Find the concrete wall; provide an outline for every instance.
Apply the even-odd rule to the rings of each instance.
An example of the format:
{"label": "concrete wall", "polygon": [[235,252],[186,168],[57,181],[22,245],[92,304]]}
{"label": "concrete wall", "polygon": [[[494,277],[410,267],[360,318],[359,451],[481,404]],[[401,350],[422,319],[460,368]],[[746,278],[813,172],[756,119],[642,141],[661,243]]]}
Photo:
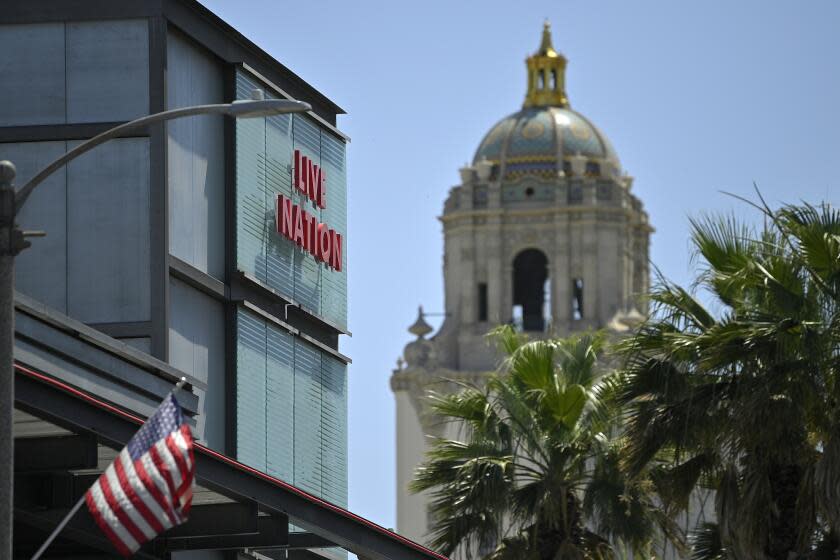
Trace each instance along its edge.
{"label": "concrete wall", "polygon": [[[43,229],[48,237],[34,239],[31,248],[23,252],[17,262],[17,288],[62,312],[88,323],[142,323],[151,320],[150,295],[150,151],[148,138],[126,138],[110,142],[77,159],[55,173],[35,191],[20,215],[19,222],[24,229]],[[0,60],[0,70],[5,78],[0,83],[0,126],[54,125],[126,121],[149,113],[149,22],[144,19],[0,25],[0,49],[10,55]],[[18,166],[17,186],[79,142],[60,140],[0,145],[0,157],[13,161]],[[150,339],[134,335],[125,341],[146,350]]]}
{"label": "concrete wall", "polygon": [[[149,143],[147,138],[126,138],[112,141],[73,161],[41,185],[22,211],[18,221],[24,229],[43,229],[48,237],[33,239],[32,247],[24,251],[17,260],[16,281],[18,289],[85,323],[139,322],[150,320],[149,231]],[[12,160],[18,167],[17,184],[22,184],[45,164],[74,146],[76,142],[33,142],[0,145],[0,158]]]}
{"label": "concrete wall", "polygon": [[422,462],[426,448],[424,434],[410,394],[405,391],[395,391],[396,407],[397,489],[397,530],[400,534],[418,542],[424,542],[427,531],[427,517],[426,498],[422,495],[411,494],[408,490],[408,485],[412,479],[415,468]]}
{"label": "concrete wall", "polygon": [[15,25],[0,25],[0,52],[8,53],[0,62],[0,73],[4,78],[0,83],[0,126],[122,121],[132,119],[148,113],[149,71],[148,23],[146,19]]}
{"label": "concrete wall", "polygon": [[208,391],[195,391],[199,396],[199,412],[195,433],[197,438],[210,447],[220,452],[224,452],[226,419],[225,412],[225,362],[224,309],[221,303],[175,278],[170,278],[170,326],[169,333],[170,355],[169,362],[175,367],[207,383]]}
{"label": "concrete wall", "polygon": [[[67,165],[67,270],[68,314],[87,323],[150,321],[150,218],[149,140],[145,138],[127,138],[110,141]],[[68,149],[77,143],[69,142]]]}
{"label": "concrete wall", "polygon": [[[198,116],[167,122],[167,158],[169,189],[169,203],[170,253],[220,280],[224,280],[224,135],[223,116]],[[219,61],[177,31],[171,30],[167,37],[167,109],[189,106],[224,102],[223,79],[223,68]]]}
{"label": "concrete wall", "polygon": [[[35,190],[18,216],[18,223],[25,229],[46,231],[46,237],[33,239],[32,247],[23,251],[16,259],[16,288],[63,313],[67,314],[67,168],[63,167],[50,177]],[[66,151],[66,141],[49,142],[0,144],[0,158],[12,161],[17,167],[16,185],[23,184],[44,167]]]}
{"label": "concrete wall", "polygon": [[[553,183],[538,183],[539,188],[555,189],[556,195],[550,200],[503,200],[498,196],[499,184],[488,184],[488,203],[475,214],[471,209],[473,184],[460,185],[452,190],[443,216],[445,253],[444,266],[446,310],[448,314],[444,328],[434,337],[440,364],[456,369],[474,371],[493,369],[496,361],[488,349],[484,336],[491,327],[510,321],[512,316],[513,262],[517,254],[532,247],[543,252],[548,260],[550,317],[546,316],[553,333],[560,335],[608,325],[617,312],[627,312],[634,303],[633,295],[645,290],[647,283],[647,227],[645,214],[635,206],[639,203],[622,185],[608,181],[570,181],[559,179]],[[584,317],[579,320],[572,317],[572,283],[577,277],[583,280]],[[477,293],[479,282],[488,286],[488,322],[478,322]],[[569,187],[580,188],[580,201],[571,203],[566,194]],[[532,184],[526,181],[515,188]],[[531,333],[534,337],[547,334]],[[458,200],[457,206],[449,203]]]}

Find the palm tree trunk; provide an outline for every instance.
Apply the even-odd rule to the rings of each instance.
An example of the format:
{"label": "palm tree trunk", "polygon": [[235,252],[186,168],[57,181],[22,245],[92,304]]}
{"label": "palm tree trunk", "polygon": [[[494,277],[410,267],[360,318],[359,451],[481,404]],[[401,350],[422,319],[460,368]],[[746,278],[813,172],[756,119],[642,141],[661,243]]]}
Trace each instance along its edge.
{"label": "palm tree trunk", "polygon": [[585,542],[585,532],[580,501],[573,492],[567,491],[563,518],[558,526],[549,527],[541,524],[536,527],[536,550],[540,560],[556,560],[558,551],[564,543],[572,545],[582,556]]}
{"label": "palm tree trunk", "polygon": [[802,472],[800,467],[796,465],[782,465],[771,469],[769,477],[773,502],[777,508],[776,512],[771,513],[771,521],[766,550],[768,558],[775,560],[787,560],[792,557],[791,553],[797,553],[798,547],[798,535],[796,519],[796,510],[800,484],[802,479]]}

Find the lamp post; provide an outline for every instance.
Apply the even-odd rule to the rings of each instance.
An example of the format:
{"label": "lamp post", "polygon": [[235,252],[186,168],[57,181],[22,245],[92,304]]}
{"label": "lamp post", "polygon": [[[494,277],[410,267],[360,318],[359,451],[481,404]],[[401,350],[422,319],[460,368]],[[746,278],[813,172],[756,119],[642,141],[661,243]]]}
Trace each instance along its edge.
{"label": "lamp post", "polygon": [[312,110],[309,104],[295,100],[263,99],[261,90],[254,90],[251,100],[238,100],[231,103],[205,105],[174,109],[142,117],[110,129],[80,144],[45,167],[16,192],[13,185],[16,169],[12,162],[0,160],[0,558],[12,558],[13,508],[13,468],[14,353],[14,260],[16,255],[30,245],[25,237],[45,234],[41,232],[29,232],[21,230],[16,223],[16,218],[22,207],[35,188],[49,176],[73,159],[107,141],[151,124],[189,116],[215,114],[243,118],[261,117],[289,113],[298,113]]}

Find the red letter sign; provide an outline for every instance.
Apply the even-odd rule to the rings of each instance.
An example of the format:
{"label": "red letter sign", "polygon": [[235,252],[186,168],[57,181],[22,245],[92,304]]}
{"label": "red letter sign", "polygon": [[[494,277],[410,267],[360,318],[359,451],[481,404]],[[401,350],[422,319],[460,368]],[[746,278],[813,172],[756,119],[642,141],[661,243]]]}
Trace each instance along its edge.
{"label": "red letter sign", "polygon": [[[324,223],[319,223],[317,216],[309,213],[284,195],[278,193],[275,205],[275,228],[278,233],[314,256],[316,260],[322,262],[337,271],[342,271],[342,236]],[[326,208],[326,175],[323,169],[313,163],[307,156],[303,156],[299,150],[294,150],[293,188],[305,196],[319,208]]]}

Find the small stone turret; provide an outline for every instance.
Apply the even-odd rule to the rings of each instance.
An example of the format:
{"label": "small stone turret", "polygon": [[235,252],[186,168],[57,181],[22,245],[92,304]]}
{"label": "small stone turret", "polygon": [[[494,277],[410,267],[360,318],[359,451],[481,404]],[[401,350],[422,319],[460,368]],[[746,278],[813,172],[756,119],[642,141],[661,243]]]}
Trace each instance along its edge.
{"label": "small stone turret", "polygon": [[425,368],[434,367],[435,363],[435,352],[433,342],[423,338],[434,330],[425,320],[422,305],[418,310],[418,318],[407,330],[418,338],[410,343],[404,348],[404,357],[406,364],[409,368]]}

